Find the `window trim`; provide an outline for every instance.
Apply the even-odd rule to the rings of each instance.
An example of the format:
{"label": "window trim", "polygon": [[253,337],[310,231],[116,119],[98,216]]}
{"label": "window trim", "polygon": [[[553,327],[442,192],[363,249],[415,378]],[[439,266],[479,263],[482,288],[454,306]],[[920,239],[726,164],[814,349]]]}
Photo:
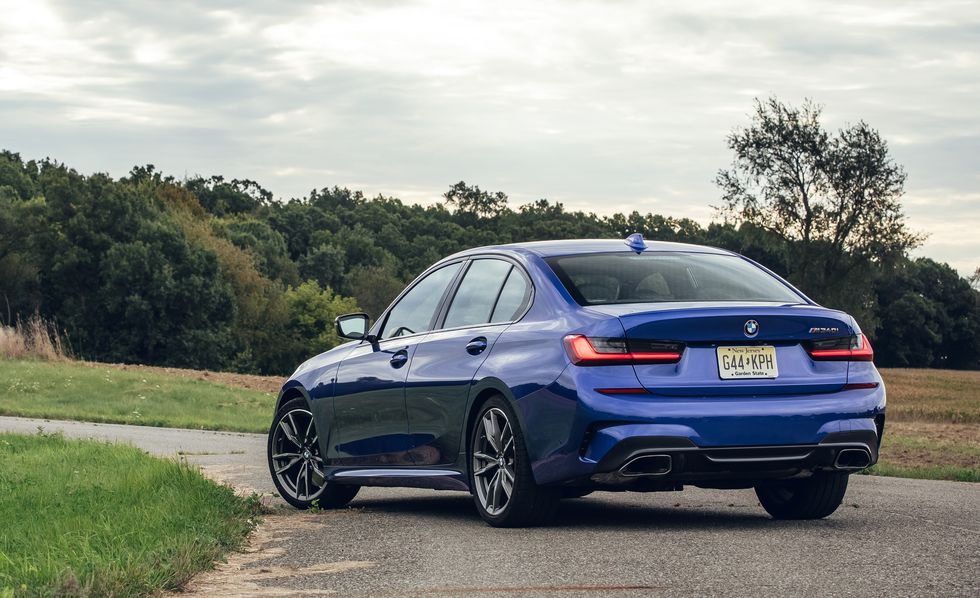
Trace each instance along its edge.
{"label": "window trim", "polygon": [[[378,337],[376,341],[379,344],[391,341],[397,341],[414,338],[436,330],[437,324],[441,322],[441,316],[446,305],[448,294],[454,293],[460,279],[461,274],[468,268],[464,258],[459,258],[448,262],[435,264],[426,270],[402,290],[386,309],[372,327],[371,332]],[[429,322],[429,330],[418,332],[408,335],[385,338],[380,338],[381,333],[387,324],[390,314],[406,295],[412,291],[415,287],[430,275],[441,269],[461,263],[461,265],[445,289],[437,304],[432,317]]]}
{"label": "window trim", "polygon": [[[507,326],[522,320],[532,306],[536,291],[533,280],[521,264],[509,256],[498,254],[477,254],[465,258],[468,263],[454,282],[452,290],[452,296],[446,300],[442,307],[437,321],[431,332],[463,330],[471,328],[481,328],[495,326]],[[508,272],[508,278],[512,272],[517,271],[525,278],[526,287],[524,296],[517,312],[517,316],[509,321],[493,323],[489,322],[446,328],[444,326],[449,307],[455,298],[459,286],[469,269],[470,263],[482,259],[495,259],[509,263],[513,267]],[[490,316],[492,316],[501,292],[507,280],[506,276],[498,290]]]}

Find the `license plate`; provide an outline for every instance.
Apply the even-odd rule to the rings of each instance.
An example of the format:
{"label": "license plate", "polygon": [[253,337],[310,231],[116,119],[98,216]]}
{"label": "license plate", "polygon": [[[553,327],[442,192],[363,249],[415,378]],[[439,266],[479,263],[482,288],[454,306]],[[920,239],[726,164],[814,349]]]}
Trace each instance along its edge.
{"label": "license plate", "polygon": [[721,379],[772,379],[778,376],[775,346],[723,346],[716,349],[719,374]]}

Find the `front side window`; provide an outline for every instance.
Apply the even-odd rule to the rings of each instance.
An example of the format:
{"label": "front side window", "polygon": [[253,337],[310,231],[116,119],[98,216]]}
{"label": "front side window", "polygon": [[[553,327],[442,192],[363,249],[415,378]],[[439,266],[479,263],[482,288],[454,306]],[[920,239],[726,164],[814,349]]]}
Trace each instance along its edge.
{"label": "front side window", "polygon": [[385,339],[429,331],[442,296],[460,268],[461,263],[454,263],[434,271],[420,281],[406,293],[390,311],[379,337]]}
{"label": "front side window", "polygon": [[512,267],[510,263],[501,260],[489,259],[479,259],[472,262],[457,290],[447,314],[444,327],[451,328],[478,325],[490,322],[493,309],[501,289]]}
{"label": "front side window", "polygon": [[752,301],[794,303],[803,303],[802,297],[770,274],[740,257],[726,254],[664,252],[643,254],[625,253],[591,254],[550,258],[546,260],[575,300],[582,305],[700,301]]}

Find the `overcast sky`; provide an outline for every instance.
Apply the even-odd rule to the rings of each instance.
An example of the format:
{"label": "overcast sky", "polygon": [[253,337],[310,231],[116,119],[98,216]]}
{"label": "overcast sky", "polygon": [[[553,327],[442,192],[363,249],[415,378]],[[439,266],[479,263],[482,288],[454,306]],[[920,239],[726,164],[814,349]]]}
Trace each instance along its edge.
{"label": "overcast sky", "polygon": [[980,1],[791,2],[459,2],[121,2],[0,0],[0,146],[31,158],[50,156],[86,173],[101,171],[120,177],[136,164],[151,163],[171,175],[215,174],[253,179],[283,198],[306,195],[313,188],[337,185],[432,203],[456,180],[508,193],[513,205],[543,197],[601,214],[633,210],[710,221],[718,195],[712,177],[732,160],[723,138],[734,126],[747,124],[753,97],[773,94],[793,104],[808,96],[825,106],[825,124],[834,129],[861,118],[880,130],[909,174],[905,204],[912,228],[931,235],[919,253],[951,263],[966,275],[980,264]]}

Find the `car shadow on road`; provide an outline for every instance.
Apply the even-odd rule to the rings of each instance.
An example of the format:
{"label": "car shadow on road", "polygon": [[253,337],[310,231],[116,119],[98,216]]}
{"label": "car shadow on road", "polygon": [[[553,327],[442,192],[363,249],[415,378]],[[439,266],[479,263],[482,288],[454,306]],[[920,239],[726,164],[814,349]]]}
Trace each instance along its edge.
{"label": "car shadow on road", "polygon": [[[669,507],[662,504],[639,504],[635,501],[620,502],[604,497],[594,496],[580,499],[562,500],[552,526],[564,528],[643,529],[657,530],[674,529],[694,530],[701,529],[719,530],[728,529],[767,529],[805,525],[818,525],[822,527],[835,527],[833,519],[807,522],[777,521],[767,516],[760,507],[741,505],[700,504],[695,502],[677,503],[671,502]],[[407,518],[431,520],[435,522],[481,527],[485,525],[477,513],[471,497],[464,493],[446,495],[355,499],[350,507],[370,512],[402,515]]]}

